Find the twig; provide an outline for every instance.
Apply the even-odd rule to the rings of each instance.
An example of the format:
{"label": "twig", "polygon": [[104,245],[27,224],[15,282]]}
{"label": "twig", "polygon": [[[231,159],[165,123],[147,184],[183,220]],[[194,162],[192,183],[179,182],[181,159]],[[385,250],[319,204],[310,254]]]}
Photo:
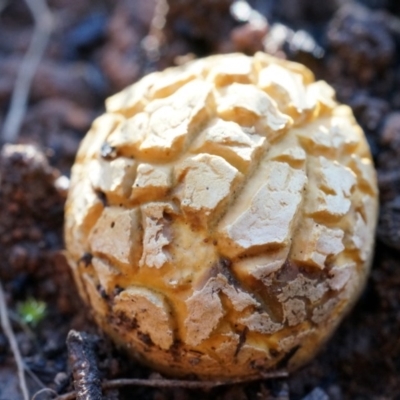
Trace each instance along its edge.
{"label": "twig", "polygon": [[29,48],[24,57],[17,74],[16,83],[12,95],[10,108],[6,117],[2,134],[2,141],[8,143],[13,143],[17,140],[19,132],[26,110],[29,93],[32,81],[48,43],[52,29],[53,21],[51,13],[48,8],[45,0],[25,0],[32,14],[35,24],[34,33]]}
{"label": "twig", "polygon": [[46,389],[46,387],[45,385],[35,373],[24,363],[24,369],[25,371],[36,384],[36,385],[42,389]]}
{"label": "twig", "polygon": [[[17,313],[13,312],[15,311],[8,310],[8,314],[10,321],[18,324],[19,326],[30,339],[35,342],[35,346],[37,347],[39,346],[37,342],[37,340],[34,333],[27,323],[24,322]],[[46,387],[45,385],[34,372],[30,369],[26,363],[24,363],[24,367],[25,371],[31,378],[40,388],[45,389]]]}
{"label": "twig", "polygon": [[57,392],[52,389],[48,388],[44,388],[38,391],[33,395],[32,400],[36,400],[40,398],[41,395],[46,393],[46,394],[53,396],[53,398],[56,398],[58,394],[57,393]]}
{"label": "twig", "polygon": [[[103,390],[120,388],[130,386],[140,386],[156,388],[173,388],[196,389],[208,390],[216,387],[237,384],[246,383],[262,379],[271,379],[284,378],[288,377],[288,373],[285,371],[274,371],[276,372],[265,373],[261,376],[250,379],[235,379],[227,381],[197,381],[179,380],[157,379],[117,379],[103,382],[101,386]],[[77,393],[73,391],[57,397],[53,400],[72,400],[77,398]]]}
{"label": "twig", "polygon": [[8,315],[4,292],[2,285],[0,280],[0,307],[1,325],[4,332],[8,340],[14,357],[17,365],[19,382],[21,390],[24,400],[29,400],[29,394],[26,382],[24,371],[24,363],[19,350],[15,335],[12,329],[10,321]]}
{"label": "twig", "polygon": [[77,400],[102,400],[102,395],[100,373],[98,369],[95,348],[95,342],[87,333],[71,330],[68,335],[67,339],[68,357],[74,380],[74,385],[76,392],[76,396]]}

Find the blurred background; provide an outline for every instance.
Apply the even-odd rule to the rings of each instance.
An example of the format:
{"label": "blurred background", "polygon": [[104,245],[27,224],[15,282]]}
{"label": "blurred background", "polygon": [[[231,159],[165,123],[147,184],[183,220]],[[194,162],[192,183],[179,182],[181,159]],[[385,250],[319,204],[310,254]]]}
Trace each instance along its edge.
{"label": "blurred background", "polygon": [[[142,387],[109,391],[105,396],[110,399],[301,399],[305,400],[348,399],[400,399],[400,35],[400,2],[396,0],[247,0],[0,0],[0,231],[0,276],[14,333],[22,355],[30,397],[45,387],[53,389],[36,396],[36,400],[50,399],[72,390],[72,380],[67,361],[66,336],[71,328],[99,334],[77,297],[62,250],[63,208],[69,181],[69,173],[78,145],[94,118],[104,111],[104,99],[152,71],[179,64],[194,58],[216,53],[242,52],[250,55],[261,51],[306,64],[319,79],[324,79],[336,89],[338,100],[351,106],[369,141],[377,168],[381,199],[381,207],[376,254],[371,277],[363,297],[318,358],[311,364],[289,378],[214,389],[207,393],[182,389],[148,389]],[[124,358],[101,336],[96,342],[101,379],[123,377],[155,377],[154,373]],[[17,400],[23,398],[19,389],[15,358],[3,328],[0,332],[0,400]]]}

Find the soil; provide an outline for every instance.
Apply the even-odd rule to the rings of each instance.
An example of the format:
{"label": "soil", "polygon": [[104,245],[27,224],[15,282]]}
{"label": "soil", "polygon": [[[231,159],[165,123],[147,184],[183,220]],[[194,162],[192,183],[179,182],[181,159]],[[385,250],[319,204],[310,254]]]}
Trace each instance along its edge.
{"label": "soil", "polygon": [[[287,378],[216,388],[211,391],[137,387],[103,392],[104,399],[293,399],[314,400],[333,399],[400,399],[400,51],[400,6],[397,0],[330,1],[308,0],[239,0],[170,0],[168,9],[165,1],[155,0],[47,0],[54,19],[53,33],[32,84],[28,106],[18,138],[18,145],[3,144],[0,160],[0,274],[14,331],[28,372],[27,377],[31,397],[43,387],[53,389],[36,396],[36,400],[50,399],[73,390],[73,377],[65,339],[71,329],[87,333],[94,347],[99,378],[103,381],[118,378],[161,378],[157,373],[127,359],[112,346],[91,321],[90,313],[79,300],[63,251],[63,207],[68,186],[68,176],[79,143],[95,117],[103,112],[104,99],[147,73],[194,57],[223,52],[239,51],[251,54],[259,50],[304,63],[311,68],[319,79],[324,79],[334,86],[339,100],[351,106],[370,143],[377,168],[381,195],[381,211],[372,273],[361,299],[320,354],[312,363]],[[0,128],[6,118],[18,68],[32,38],[33,23],[29,10],[23,0],[2,0],[0,7]],[[21,400],[15,362],[4,333],[0,331],[0,400]],[[44,318],[35,324],[24,322],[18,305],[34,298],[47,304]]]}

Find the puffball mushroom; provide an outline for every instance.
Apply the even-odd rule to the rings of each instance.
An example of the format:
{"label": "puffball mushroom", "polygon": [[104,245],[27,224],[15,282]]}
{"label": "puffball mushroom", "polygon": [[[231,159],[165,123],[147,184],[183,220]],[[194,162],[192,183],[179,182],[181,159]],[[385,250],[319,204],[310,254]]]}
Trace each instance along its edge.
{"label": "puffball mushroom", "polygon": [[106,113],[98,118],[81,144],[72,170],[71,185],[66,208],[65,238],[69,261],[81,296],[90,307],[99,326],[133,356],[160,371],[175,376],[195,375],[202,379],[254,378],[283,363],[290,372],[309,361],[331,334],[357,298],[364,285],[371,262],[377,213],[377,189],[375,172],[366,140],[349,107],[335,102],[333,89],[323,81],[315,81],[312,72],[301,65],[258,53],[253,57],[237,54],[212,56],[149,75],[106,101]]}

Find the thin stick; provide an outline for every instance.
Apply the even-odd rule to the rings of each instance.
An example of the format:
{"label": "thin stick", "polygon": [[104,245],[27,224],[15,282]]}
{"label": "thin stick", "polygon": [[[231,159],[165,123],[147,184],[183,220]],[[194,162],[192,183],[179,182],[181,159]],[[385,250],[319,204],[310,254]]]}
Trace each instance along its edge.
{"label": "thin stick", "polygon": [[[38,346],[37,341],[35,335],[28,325],[14,312],[10,310],[8,310],[8,314],[10,321],[18,324],[29,337],[31,340],[35,341],[36,346]],[[25,371],[32,379],[37,385],[43,389],[47,388],[46,387],[45,385],[33,371],[24,363],[24,367]]]}
{"label": "thin stick", "polygon": [[4,292],[2,285],[0,280],[0,309],[1,325],[4,332],[8,340],[14,357],[17,365],[19,381],[21,391],[23,395],[24,400],[29,400],[29,394],[26,382],[24,371],[24,363],[20,353],[16,339],[13,331],[11,325],[8,314],[7,309]]}
{"label": "thin stick", "polygon": [[[103,382],[102,387],[103,390],[120,388],[128,386],[141,386],[157,388],[173,388],[200,389],[207,390],[216,387],[250,382],[262,379],[271,379],[284,378],[288,377],[288,373],[285,371],[274,371],[276,372],[265,373],[260,377],[256,377],[252,379],[236,379],[228,381],[197,381],[179,380],[157,379],[117,379]],[[73,391],[57,397],[53,400],[75,400],[77,393]]]}
{"label": "thin stick", "polygon": [[53,396],[53,398],[56,398],[58,394],[57,393],[57,392],[49,388],[45,388],[38,391],[33,395],[32,400],[37,400],[41,395],[45,393],[49,395]]}
{"label": "thin stick", "polygon": [[24,57],[17,74],[16,83],[12,95],[10,108],[6,117],[2,134],[2,138],[3,142],[10,143],[16,142],[24,116],[26,112],[28,98],[32,81],[48,43],[52,29],[53,21],[51,13],[47,6],[45,0],[25,0],[32,14],[35,24],[34,33],[29,48]]}
{"label": "thin stick", "polygon": [[24,369],[25,371],[37,385],[38,386],[42,389],[46,389],[46,387],[45,385],[33,371],[25,364],[24,365]]}

